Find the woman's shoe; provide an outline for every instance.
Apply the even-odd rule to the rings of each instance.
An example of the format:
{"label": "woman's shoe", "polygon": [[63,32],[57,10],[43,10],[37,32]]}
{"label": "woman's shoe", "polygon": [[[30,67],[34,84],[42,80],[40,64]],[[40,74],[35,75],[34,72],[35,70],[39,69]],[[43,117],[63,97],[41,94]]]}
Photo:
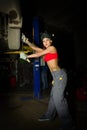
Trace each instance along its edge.
{"label": "woman's shoe", "polygon": [[43,115],[37,120],[40,121],[48,121],[51,120],[47,117],[45,116],[47,115]]}

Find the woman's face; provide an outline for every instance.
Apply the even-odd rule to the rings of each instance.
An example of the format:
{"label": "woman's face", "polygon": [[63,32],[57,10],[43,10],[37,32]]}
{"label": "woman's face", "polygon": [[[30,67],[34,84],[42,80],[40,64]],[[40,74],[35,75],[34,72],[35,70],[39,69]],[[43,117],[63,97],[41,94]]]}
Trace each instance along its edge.
{"label": "woman's face", "polygon": [[52,43],[52,40],[48,38],[43,38],[43,43],[44,47],[48,48]]}

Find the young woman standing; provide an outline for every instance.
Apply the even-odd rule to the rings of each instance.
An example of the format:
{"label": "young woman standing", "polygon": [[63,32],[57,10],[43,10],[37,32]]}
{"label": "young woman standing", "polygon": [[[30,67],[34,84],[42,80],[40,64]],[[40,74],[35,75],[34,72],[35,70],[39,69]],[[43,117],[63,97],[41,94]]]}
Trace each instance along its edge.
{"label": "young woman standing", "polygon": [[44,60],[47,64],[53,79],[53,85],[51,91],[50,98],[48,106],[47,112],[38,119],[38,121],[46,121],[54,119],[55,115],[58,114],[58,116],[61,122],[61,130],[71,130],[73,127],[73,123],[72,118],[69,112],[67,101],[65,97],[64,96],[64,91],[67,84],[67,74],[65,70],[66,69],[61,68],[58,64],[58,60],[59,56],[56,48],[55,47],[54,45],[53,47],[51,36],[47,33],[42,33],[41,38],[41,40],[45,49],[40,48],[31,43],[30,43],[28,39],[25,40],[25,43],[30,46],[34,51],[35,49],[35,53],[33,54],[28,55],[27,58],[37,58],[43,56],[44,58]]}

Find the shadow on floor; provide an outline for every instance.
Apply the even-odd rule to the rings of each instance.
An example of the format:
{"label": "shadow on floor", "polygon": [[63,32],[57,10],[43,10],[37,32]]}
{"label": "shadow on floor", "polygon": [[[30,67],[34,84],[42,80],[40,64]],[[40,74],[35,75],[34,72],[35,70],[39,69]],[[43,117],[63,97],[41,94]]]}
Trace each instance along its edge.
{"label": "shadow on floor", "polygon": [[[38,118],[46,111],[49,99],[49,91],[45,92],[42,99],[37,99],[33,98],[33,92],[29,91],[25,92],[14,91],[16,92],[13,92],[1,94],[0,99],[0,130],[37,130],[35,129],[42,130],[47,130],[45,129],[54,130],[59,130],[59,121],[58,116],[54,121],[42,122],[38,122]],[[86,122],[87,124],[87,104],[86,102],[80,103],[82,102],[77,102],[76,105],[76,111],[75,115],[77,124],[78,126],[78,130],[83,130],[83,128],[87,129]]]}

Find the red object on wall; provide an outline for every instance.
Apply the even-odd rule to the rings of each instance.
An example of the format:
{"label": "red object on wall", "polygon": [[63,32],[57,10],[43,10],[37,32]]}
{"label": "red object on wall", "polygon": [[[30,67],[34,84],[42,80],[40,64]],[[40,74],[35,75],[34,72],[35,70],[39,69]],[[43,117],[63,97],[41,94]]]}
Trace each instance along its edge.
{"label": "red object on wall", "polygon": [[77,100],[82,101],[87,101],[87,87],[83,87],[81,88],[77,88],[76,92],[76,96]]}
{"label": "red object on wall", "polygon": [[10,86],[11,88],[15,88],[16,86],[16,78],[17,77],[14,76],[10,77]]}

